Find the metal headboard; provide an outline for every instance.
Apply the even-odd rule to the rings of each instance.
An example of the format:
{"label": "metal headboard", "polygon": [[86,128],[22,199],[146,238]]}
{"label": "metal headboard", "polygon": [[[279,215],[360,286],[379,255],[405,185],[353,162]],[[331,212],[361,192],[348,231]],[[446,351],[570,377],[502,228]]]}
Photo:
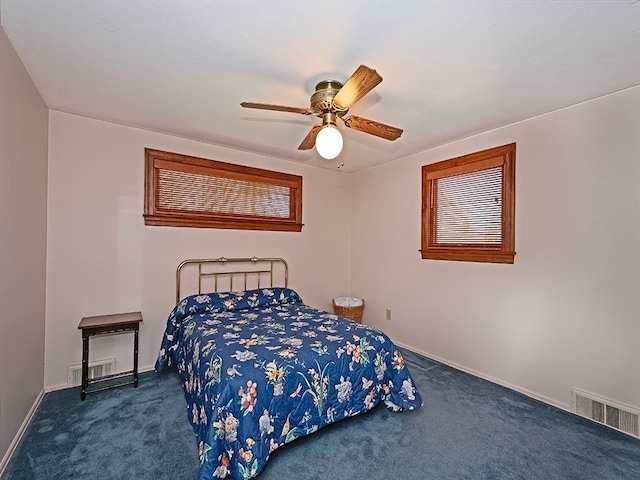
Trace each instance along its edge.
{"label": "metal headboard", "polygon": [[[198,275],[198,294],[202,293],[202,287],[203,279],[209,278],[213,278],[213,291],[218,292],[219,277],[227,278],[229,281],[229,291],[234,291],[234,278],[240,277],[243,281],[243,290],[247,290],[247,281],[248,277],[253,277],[257,279],[255,288],[270,287],[274,287],[274,265],[281,265],[284,270],[284,287],[288,287],[288,266],[285,260],[281,258],[260,258],[256,257],[246,258],[229,258],[222,257],[214,259],[191,259],[185,260],[178,265],[176,272],[176,303],[180,302],[181,296],[181,289],[180,289],[182,269],[188,265],[197,265]],[[252,269],[246,270],[242,269],[220,270],[229,264],[245,264],[248,269],[250,264]],[[267,277],[264,283],[262,281],[263,277]],[[268,268],[263,268],[263,265],[268,265]]]}

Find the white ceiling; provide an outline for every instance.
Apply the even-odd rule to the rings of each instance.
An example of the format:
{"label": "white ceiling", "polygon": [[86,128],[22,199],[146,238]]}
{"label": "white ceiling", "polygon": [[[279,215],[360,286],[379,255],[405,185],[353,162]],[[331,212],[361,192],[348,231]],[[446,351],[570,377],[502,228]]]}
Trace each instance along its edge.
{"label": "white ceiling", "polygon": [[[403,157],[448,142],[640,84],[640,0],[608,1],[333,1],[77,0],[0,0],[1,23],[50,109],[167,133],[242,150],[332,168],[344,161],[344,170],[352,172]],[[344,153],[334,161],[322,160],[315,150],[296,150],[318,117],[240,108],[240,102],[249,101],[307,108],[316,83],[329,78],[344,82],[360,63],[376,69],[385,80],[349,110],[353,114],[404,129],[403,137],[393,142],[341,127],[345,141]]]}

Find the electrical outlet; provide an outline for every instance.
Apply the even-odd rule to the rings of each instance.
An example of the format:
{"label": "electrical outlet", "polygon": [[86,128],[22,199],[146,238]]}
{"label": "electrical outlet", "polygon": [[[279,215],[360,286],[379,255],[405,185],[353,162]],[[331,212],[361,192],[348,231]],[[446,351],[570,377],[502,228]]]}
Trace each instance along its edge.
{"label": "electrical outlet", "polygon": [[386,312],[386,319],[387,321],[391,321],[391,309],[388,309],[387,307]]}

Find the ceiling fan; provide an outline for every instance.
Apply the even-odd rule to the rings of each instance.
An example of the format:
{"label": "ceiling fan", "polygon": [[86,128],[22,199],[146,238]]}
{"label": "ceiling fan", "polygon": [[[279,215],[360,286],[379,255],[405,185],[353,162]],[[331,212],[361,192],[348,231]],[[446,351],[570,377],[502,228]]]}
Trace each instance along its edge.
{"label": "ceiling fan", "polygon": [[306,150],[310,149],[315,145],[318,152],[324,159],[333,159],[342,151],[343,142],[342,137],[337,128],[337,119],[342,120],[346,127],[393,141],[402,136],[403,130],[371,120],[353,115],[345,117],[350,107],[368,93],[382,81],[382,77],[373,69],[360,65],[345,84],[335,80],[325,80],[317,83],[315,93],[310,97],[310,108],[291,107],[278,105],[248,102],[242,102],[241,107],[285,112],[306,115],[314,115],[322,119],[322,123],[314,125],[297,149]]}

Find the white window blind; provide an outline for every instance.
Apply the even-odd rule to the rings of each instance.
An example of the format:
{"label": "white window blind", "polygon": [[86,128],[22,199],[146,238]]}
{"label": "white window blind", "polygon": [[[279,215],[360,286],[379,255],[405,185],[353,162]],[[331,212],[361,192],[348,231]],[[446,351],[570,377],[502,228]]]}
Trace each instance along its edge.
{"label": "white window blind", "polygon": [[276,218],[289,218],[291,214],[291,189],[285,186],[247,180],[164,169],[158,169],[158,187],[156,191],[156,205],[160,211],[183,211],[199,213],[208,213]]}
{"label": "white window blind", "polygon": [[435,244],[458,245],[501,245],[502,239],[502,166],[448,177],[436,179],[436,224],[433,232]]}

